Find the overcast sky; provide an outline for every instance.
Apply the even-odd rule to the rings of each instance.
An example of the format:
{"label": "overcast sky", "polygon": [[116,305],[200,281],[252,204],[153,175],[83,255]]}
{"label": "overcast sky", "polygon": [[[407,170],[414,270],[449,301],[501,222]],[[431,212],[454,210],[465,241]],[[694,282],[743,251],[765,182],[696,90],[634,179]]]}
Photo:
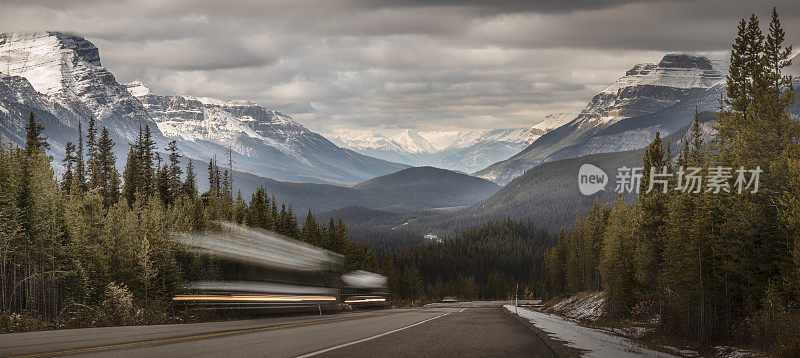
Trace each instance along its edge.
{"label": "overcast sky", "polygon": [[291,0],[266,2],[226,0],[189,1],[147,0],[113,1],[0,1],[0,32],[54,30],[78,33],[98,45],[103,63],[122,83],[139,79],[155,92],[251,100],[289,114],[313,130],[328,133],[342,129],[368,129],[384,133],[401,128],[441,130],[532,126],[548,113],[578,111],[596,93],[638,62],[657,62],[665,52],[681,51],[728,51],[739,19],[755,12],[766,26],[772,5],[778,7],[790,43],[800,44],[800,1],[596,1],[441,1],[311,1]]}

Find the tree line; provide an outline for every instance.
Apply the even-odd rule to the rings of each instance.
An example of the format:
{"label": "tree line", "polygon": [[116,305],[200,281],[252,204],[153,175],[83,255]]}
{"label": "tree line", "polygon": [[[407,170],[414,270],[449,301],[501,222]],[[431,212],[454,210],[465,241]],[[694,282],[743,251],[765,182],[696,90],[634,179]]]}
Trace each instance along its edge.
{"label": "tree line", "polygon": [[[630,205],[619,199],[611,206],[599,203],[583,218],[578,218],[570,229],[563,230],[545,260],[545,288],[549,296],[572,294],[584,290],[604,290],[607,314],[614,318],[634,318],[642,313],[641,307],[650,307],[649,314],[660,315],[660,325],[666,331],[705,342],[729,339],[752,344],[778,355],[793,355],[800,351],[800,125],[790,117],[789,109],[795,102],[791,79],[781,73],[790,63],[791,47],[783,45],[786,36],[774,8],[768,30],[764,35],[755,15],[741,21],[731,54],[730,73],[727,77],[727,92],[722,99],[714,132],[710,139],[704,137],[696,116],[690,135],[675,157],[657,134],[643,156],[643,176],[638,200]],[[681,167],[762,168],[758,190],[709,192],[704,185],[701,191],[655,190],[648,192],[650,168],[667,168],[668,173],[676,174]],[[674,175],[670,179],[670,189],[679,184]]]}
{"label": "tree line", "polygon": [[78,124],[77,144],[67,142],[63,176],[57,181],[46,149],[50,146],[32,112],[26,127],[26,141],[23,149],[0,139],[0,306],[0,331],[15,331],[47,328],[166,322],[175,318],[169,303],[174,291],[185,280],[198,278],[219,279],[220,263],[206,257],[185,254],[168,238],[170,232],[214,230],[216,220],[227,220],[253,227],[264,228],[345,255],[347,269],[378,270],[377,258],[370,249],[349,239],[347,226],[340,220],[318,223],[309,211],[301,226],[291,206],[276,201],[261,187],[246,202],[240,192],[233,193],[231,170],[220,168],[215,158],[209,161],[209,192],[198,193],[194,163],[180,155],[175,141],[168,142],[163,160],[148,126],[141,128],[137,139],[131,144],[123,172],[119,173],[115,166],[114,143],[105,127],[100,130],[94,119],[90,119],[85,134],[82,123]]}
{"label": "tree line", "polygon": [[554,245],[554,237],[530,222],[518,222],[507,220],[490,222],[440,242],[431,242],[385,253],[381,258],[381,265],[388,278],[392,293],[398,300],[438,300],[446,296],[452,296],[462,300],[491,299],[506,299],[512,296],[519,286],[520,298],[544,295],[543,278],[543,262],[548,249]]}

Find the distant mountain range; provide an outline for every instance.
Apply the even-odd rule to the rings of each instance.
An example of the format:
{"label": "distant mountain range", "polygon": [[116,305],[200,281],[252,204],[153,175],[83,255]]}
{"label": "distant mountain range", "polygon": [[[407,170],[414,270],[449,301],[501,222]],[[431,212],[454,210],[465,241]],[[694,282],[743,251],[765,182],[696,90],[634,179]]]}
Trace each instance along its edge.
{"label": "distant mountain range", "polygon": [[[354,238],[382,247],[397,247],[417,244],[426,241],[425,236],[450,237],[470,228],[492,220],[530,220],[537,226],[555,233],[561,228],[570,226],[575,218],[587,212],[595,201],[612,203],[617,195],[613,182],[618,169],[622,167],[640,167],[645,148],[618,152],[592,154],[568,159],[557,160],[539,165],[513,180],[491,196],[468,207],[452,210],[425,210],[413,213],[393,213],[367,208],[348,207],[320,214],[324,217],[343,217]],[[582,195],[578,187],[578,173],[580,166],[589,163],[601,168],[610,177],[610,183],[604,190],[589,196]],[[688,135],[688,125],[664,139],[674,148],[679,148]],[[711,135],[714,118],[712,113],[703,113],[701,117],[702,127],[707,140]],[[636,193],[623,193],[625,201],[635,200]],[[672,154],[677,155],[677,149]]]}
{"label": "distant mountain range", "polygon": [[[63,158],[66,141],[77,141],[77,124],[93,117],[111,132],[120,169],[140,126],[150,126],[159,149],[175,139],[181,152],[200,167],[215,155],[223,163],[230,147],[232,151],[237,184],[246,198],[260,185],[302,214],[306,210],[344,216],[355,232],[374,236],[405,231],[420,239],[427,233],[443,237],[486,220],[512,218],[533,220],[550,229],[567,225],[581,208],[588,208],[594,199],[611,200],[615,193],[608,191],[585,197],[577,191],[577,167],[590,162],[610,172],[623,165],[641,165],[642,150],[659,130],[676,148],[696,110],[715,110],[725,87],[726,64],[724,57],[683,53],[665,55],[658,64],[638,64],[606,89],[595,95],[580,113],[552,115],[530,128],[460,131],[405,131],[392,136],[353,131],[337,133],[329,139],[309,130],[286,114],[251,102],[154,93],[140,82],[121,84],[101,65],[98,48],[77,35],[50,32],[23,34],[0,34],[0,135],[18,145],[24,145],[28,112],[33,112],[45,129],[56,164]],[[800,57],[785,73],[800,77]],[[206,172],[200,168],[198,181],[203,189]],[[800,103],[791,110],[794,117],[800,119]],[[471,176],[429,166],[445,168],[476,175]]]}
{"label": "distant mountain range", "polygon": [[285,114],[247,101],[232,101],[182,95],[160,95],[153,93],[140,82],[134,82],[126,85],[128,91],[142,103],[161,132],[167,137],[200,149],[206,153],[214,153],[216,147],[230,148],[239,155],[235,158],[236,166],[257,174],[280,180],[304,182],[325,182],[349,184],[403,169],[406,165],[387,162],[340,148],[320,135],[309,130]]}
{"label": "distant mountain range", "polygon": [[407,129],[393,136],[386,136],[369,131],[340,131],[328,136],[335,144],[363,154],[390,161],[417,166],[429,165],[447,169],[470,173],[483,168],[498,161],[504,160],[517,153],[545,133],[566,123],[574,117],[573,113],[549,114],[534,127],[502,129],[462,131],[416,131]]}
{"label": "distant mountain range", "polygon": [[[247,200],[254,189],[263,186],[269,195],[274,195],[278,201],[291,205],[298,214],[304,215],[308,209],[316,214],[326,211],[349,207],[356,207],[382,211],[394,215],[433,209],[440,210],[452,210],[469,206],[488,198],[500,190],[500,186],[487,180],[438,168],[428,167],[412,167],[390,174],[382,176],[351,186],[325,184],[285,182],[244,173],[239,174],[236,178]],[[198,176],[199,183],[205,183],[208,175],[202,171]]]}
{"label": "distant mountain range", "polygon": [[182,153],[188,157],[205,162],[215,155],[223,163],[231,147],[236,169],[280,180],[325,183],[356,183],[400,170],[409,166],[373,158],[338,147],[320,135],[310,131],[284,114],[252,103],[185,96],[168,96],[153,94],[141,83],[125,85],[118,83],[113,75],[101,65],[99,51],[93,44],[80,36],[56,32],[0,34],[0,118],[0,134],[19,145],[24,144],[24,126],[31,110],[45,127],[52,146],[51,153],[57,161],[63,158],[66,141],[77,141],[78,121],[85,123],[93,116],[100,126],[107,127],[116,143],[115,150],[120,168],[128,150],[127,144],[136,140],[140,126],[149,126],[159,148],[163,149],[169,140],[176,140]]}
{"label": "distant mountain range", "polygon": [[582,155],[612,152],[641,148],[649,142],[656,131],[669,134],[688,124],[695,109],[704,110],[715,109],[724,87],[725,63],[723,59],[688,53],[666,54],[658,64],[640,64],[635,66],[613,84],[596,95],[592,99],[577,117],[562,126],[543,135],[519,153],[506,160],[494,164],[474,174],[503,185],[537,165],[554,160],[578,157]]}
{"label": "distant mountain range", "polygon": [[[575,218],[590,209],[594,201],[612,202],[617,194],[611,184],[605,190],[589,196],[582,195],[578,188],[578,170],[582,164],[592,164],[604,170],[613,179],[619,167],[641,167],[645,146],[652,141],[656,131],[661,131],[666,143],[672,147],[674,157],[688,138],[688,128],[693,116],[695,105],[699,108],[711,108],[712,111],[699,113],[706,144],[710,142],[716,118],[714,111],[717,101],[724,90],[724,85],[716,84],[705,90],[695,89],[697,95],[682,96],[679,102],[654,113],[622,119],[598,131],[587,140],[572,146],[565,146],[521,175],[514,178],[495,194],[488,198],[467,208],[448,211],[423,211],[401,215],[361,208],[349,208],[332,211],[323,215],[344,217],[356,239],[374,242],[376,237],[382,240],[374,243],[382,247],[403,246],[425,242],[425,236],[434,235],[440,238],[448,237],[487,221],[509,219],[533,221],[536,225],[553,231],[571,225]],[[796,57],[791,67],[785,69],[784,74],[800,77],[800,57]],[[535,141],[530,147],[541,150],[540,142],[559,131],[572,129],[572,122]],[[795,120],[800,120],[800,105],[796,104],[789,112]],[[794,80],[795,97],[800,99],[800,81]],[[634,200],[637,194],[627,193],[623,196],[627,200]],[[591,146],[603,142],[605,147]],[[601,148],[598,153],[590,153],[597,148]]]}

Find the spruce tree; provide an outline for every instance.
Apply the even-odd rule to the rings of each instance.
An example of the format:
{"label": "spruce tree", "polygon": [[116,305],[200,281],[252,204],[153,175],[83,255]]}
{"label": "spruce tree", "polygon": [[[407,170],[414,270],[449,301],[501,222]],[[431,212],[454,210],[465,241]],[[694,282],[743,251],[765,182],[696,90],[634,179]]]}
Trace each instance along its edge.
{"label": "spruce tree", "polygon": [[77,182],[77,187],[82,191],[86,191],[86,176],[85,172],[84,149],[84,145],[82,127],[82,120],[78,120],[78,144],[76,156],[76,160],[74,180]]}
{"label": "spruce tree", "polygon": [[169,143],[167,150],[169,154],[168,160],[169,162],[169,189],[170,197],[174,200],[181,196],[182,188],[181,176],[183,172],[180,166],[180,158],[182,157],[178,152],[176,141],[174,140]]}
{"label": "spruce tree", "polygon": [[311,210],[309,209],[307,214],[306,219],[301,231],[300,236],[301,240],[313,245],[318,246],[320,239],[320,232],[319,227],[317,223],[312,214]]}
{"label": "spruce tree", "polygon": [[87,148],[87,165],[88,187],[89,189],[93,189],[99,186],[99,178],[100,172],[98,158],[97,132],[96,123],[94,117],[90,117],[89,126],[87,132],[87,140],[86,144]]}
{"label": "spruce tree", "polygon": [[171,186],[170,179],[170,169],[167,164],[160,167],[156,175],[156,192],[159,196],[165,206],[170,205],[173,201],[170,188]]}
{"label": "spruce tree", "polygon": [[237,195],[234,202],[233,215],[233,220],[238,224],[244,224],[247,217],[247,205],[246,201],[242,197],[241,191],[237,191]]}
{"label": "spruce tree", "polygon": [[123,196],[126,200],[129,206],[133,206],[133,205],[137,198],[137,194],[141,190],[142,186],[139,182],[141,178],[141,165],[135,144],[130,147],[129,152],[127,156],[126,163],[123,174],[124,183],[123,190]]}
{"label": "spruce tree", "polygon": [[618,196],[609,218],[608,226],[604,235],[603,246],[600,268],[603,279],[607,311],[613,317],[621,317],[628,313],[636,300],[635,295],[636,290],[635,271],[635,263],[629,259],[634,256],[635,247],[633,243],[635,223],[634,214],[624,201],[621,196]]}
{"label": "spruce tree", "polygon": [[[643,298],[657,299],[660,306],[662,301],[659,278],[662,262],[662,255],[665,238],[665,222],[668,215],[668,183],[656,184],[653,180],[657,179],[650,175],[670,174],[664,170],[669,170],[668,159],[659,132],[657,132],[655,138],[647,148],[643,157],[643,171],[642,184],[638,199],[639,206],[636,232],[637,237],[634,260],[636,264],[635,271],[635,276]],[[647,192],[652,181],[653,185],[651,191]],[[664,192],[663,186],[667,186],[667,193]]]}
{"label": "spruce tree", "polygon": [[49,145],[47,141],[47,137],[43,136],[44,127],[36,122],[33,112],[30,112],[29,121],[26,127],[26,138],[25,151],[28,158],[40,153],[43,154],[45,150],[49,148]]}
{"label": "spruce tree", "polygon": [[140,128],[140,139],[138,143],[139,159],[140,169],[138,182],[143,195],[149,196],[153,194],[155,189],[155,175],[157,168],[156,164],[157,154],[155,153],[156,145],[153,139],[149,126],[145,126],[143,132]]}
{"label": "spruce tree", "polygon": [[781,87],[791,83],[788,79],[782,75],[782,69],[792,64],[790,58],[792,51],[792,46],[784,46],[785,37],[785,33],[780,22],[776,8],[773,7],[768,35],[764,44],[765,60],[767,63],[769,80],[774,89],[780,91]]}
{"label": "spruce tree", "polygon": [[191,199],[196,198],[197,194],[196,176],[194,172],[194,167],[192,161],[188,160],[186,172],[186,177],[183,184],[182,191],[184,195]]}
{"label": "spruce tree", "polygon": [[695,111],[691,129],[691,149],[687,149],[687,158],[692,164],[697,165],[704,162],[704,156],[703,147],[704,143],[703,136],[703,132],[699,120],[699,114],[696,108]]}
{"label": "spruce tree", "polygon": [[61,188],[65,193],[69,194],[71,189],[73,185],[74,176],[73,169],[76,161],[75,146],[72,142],[68,141],[65,148],[65,157],[62,162],[65,167],[65,172],[62,177]]}
{"label": "spruce tree", "polygon": [[107,208],[117,202],[119,194],[119,189],[120,181],[119,174],[116,168],[116,158],[113,152],[113,148],[114,144],[105,125],[101,131],[101,135],[97,144],[97,155],[96,159],[97,165],[97,184],[100,188],[100,194],[103,199],[103,205]]}

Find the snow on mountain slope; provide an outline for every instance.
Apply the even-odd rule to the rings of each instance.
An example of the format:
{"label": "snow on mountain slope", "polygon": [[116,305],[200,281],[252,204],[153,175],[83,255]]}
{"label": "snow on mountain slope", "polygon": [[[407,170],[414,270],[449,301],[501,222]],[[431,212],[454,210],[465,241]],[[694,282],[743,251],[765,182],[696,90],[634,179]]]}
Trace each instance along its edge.
{"label": "snow on mountain slope", "polygon": [[[52,102],[60,105],[85,120],[92,116],[102,125],[108,127],[112,135],[132,142],[138,133],[139,124],[153,124],[149,116],[139,101],[129,94],[124,86],[120,85],[109,71],[101,65],[99,51],[92,43],[77,35],[54,32],[41,32],[37,33],[10,33],[0,34],[0,71],[8,75],[24,77],[35,90],[43,94]],[[71,116],[63,119],[69,127],[78,127]]]}
{"label": "snow on mountain slope", "polygon": [[127,144],[136,140],[141,126],[149,126],[158,149],[163,151],[169,140],[176,139],[181,153],[190,158],[205,161],[214,156],[224,158],[229,147],[233,147],[236,169],[287,181],[335,183],[355,183],[400,170],[407,166],[368,157],[336,146],[321,136],[310,131],[284,114],[244,101],[231,101],[185,96],[157,96],[140,82],[126,86],[117,82],[113,74],[101,65],[99,51],[91,42],[77,35],[54,32],[0,34],[0,133],[18,145],[24,145],[24,125],[30,112],[34,112],[38,122],[43,124],[52,147],[50,152],[58,164],[63,157],[63,149],[67,141],[77,142],[77,124],[83,121],[85,134],[88,120],[94,116],[99,127],[107,127],[116,144],[114,148],[119,168],[123,165],[129,148]]}
{"label": "snow on mountain slope", "polygon": [[[438,151],[444,150],[451,146],[455,142],[460,140],[466,132],[462,131],[424,131],[419,133],[419,135],[429,142],[434,148]],[[481,131],[467,131],[467,132],[476,133]]]}
{"label": "snow on mountain slope", "polygon": [[532,127],[533,132],[541,132],[540,135],[546,132],[562,126],[563,125],[574,119],[577,113],[566,112],[562,113],[549,114],[545,116],[544,120],[537,124]]}
{"label": "snow on mountain slope", "polygon": [[722,61],[718,59],[713,63],[705,56],[686,53],[666,54],[658,64],[640,64],[635,66],[614,83],[596,95],[575,119],[547,133],[516,155],[479,171],[474,174],[503,185],[536,165],[556,159],[563,159],[588,154],[625,150],[645,144],[657,129],[665,134],[680,127],[682,123],[692,120],[687,115],[691,103],[698,106],[701,110],[714,107],[711,97],[717,96],[724,85],[724,72],[720,69]]}
{"label": "snow on mountain slope", "polygon": [[126,85],[130,94],[135,94],[148,111],[162,133],[167,137],[178,140],[186,147],[203,153],[209,145],[231,149],[237,156],[236,161],[238,166],[252,172],[281,180],[322,182],[351,183],[400,170],[406,166],[367,157],[338,147],[321,136],[307,129],[289,116],[248,101],[233,101],[182,95],[165,96],[155,94],[138,81]]}
{"label": "snow on mountain slope", "polygon": [[77,132],[65,125],[62,121],[77,123],[80,116],[69,109],[51,101],[47,96],[35,90],[28,80],[23,77],[6,75],[0,72],[0,133],[5,141],[9,140],[19,145],[24,144],[26,137],[25,128],[27,124],[29,114],[33,112],[38,122],[45,127],[44,134],[48,139],[51,145],[49,152],[60,158],[64,156],[65,142],[72,139],[67,136]]}
{"label": "snow on mountain slope", "polygon": [[419,153],[432,153],[436,151],[435,147],[418,133],[411,130],[407,129],[400,133],[390,138],[394,142],[398,144],[407,152],[416,154]]}
{"label": "snow on mountain slope", "polygon": [[432,166],[465,172],[473,172],[494,163],[508,158],[530,144],[545,133],[575,117],[574,113],[548,114],[541,122],[530,128],[521,128],[459,131],[429,131],[415,132],[411,130],[405,130],[399,134],[390,137],[364,130],[338,131],[330,136],[331,140],[339,145],[366,155],[416,166]]}
{"label": "snow on mountain slope", "polygon": [[578,123],[595,127],[599,125],[610,125],[620,120],[654,112],[674,104],[680,101],[680,95],[690,90],[707,89],[724,82],[724,75],[712,65],[711,61],[704,56],[686,53],[666,54],[658,65],[648,63],[636,65],[613,84],[597,94],[577,118]]}

